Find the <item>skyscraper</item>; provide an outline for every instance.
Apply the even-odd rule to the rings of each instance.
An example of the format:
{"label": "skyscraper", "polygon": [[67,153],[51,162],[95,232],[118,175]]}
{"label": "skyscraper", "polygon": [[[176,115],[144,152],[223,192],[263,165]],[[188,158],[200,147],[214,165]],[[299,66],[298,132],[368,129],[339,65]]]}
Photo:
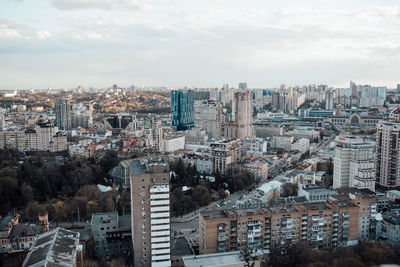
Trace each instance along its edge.
{"label": "skyscraper", "polygon": [[328,110],[333,110],[333,102],[334,104],[333,100],[334,96],[332,91],[328,91],[326,92],[325,103],[325,109]]}
{"label": "skyscraper", "polygon": [[175,126],[178,131],[190,129],[194,126],[194,91],[190,90],[171,90],[171,114],[172,126]]}
{"label": "skyscraper", "polygon": [[169,206],[170,193],[168,165],[163,160],[139,159],[129,160],[130,169],[131,199],[132,232],[134,261],[134,266],[171,266],[170,253],[170,204]]}
{"label": "skyscraper", "polygon": [[71,104],[69,100],[65,99],[59,99],[57,100],[56,101],[55,107],[56,119],[56,126],[61,130],[70,130],[71,128]]}
{"label": "skyscraper", "polygon": [[249,90],[244,92],[236,92],[234,98],[234,103],[232,112],[234,116],[234,121],[229,123],[225,125],[224,130],[224,136],[228,138],[234,138],[243,139],[253,137],[252,128],[253,111],[252,102],[252,94]]}
{"label": "skyscraper", "polygon": [[383,190],[400,189],[400,119],[400,110],[396,108],[389,116],[389,121],[381,121],[377,124],[376,139],[376,155],[375,159],[376,179],[377,188]]}
{"label": "skyscraper", "polygon": [[373,144],[367,143],[360,137],[352,136],[338,136],[336,139],[336,143],[334,163],[334,167],[333,188],[341,188],[354,187],[374,189],[374,171],[373,167],[374,163]]}

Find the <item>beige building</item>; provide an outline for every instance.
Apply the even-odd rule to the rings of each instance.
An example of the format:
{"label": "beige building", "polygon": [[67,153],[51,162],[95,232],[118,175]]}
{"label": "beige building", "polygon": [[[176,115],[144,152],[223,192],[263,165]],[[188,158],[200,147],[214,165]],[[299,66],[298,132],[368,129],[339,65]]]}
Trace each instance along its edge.
{"label": "beige building", "polygon": [[158,160],[154,161],[150,159],[136,159],[129,162],[130,167],[131,201],[132,227],[132,231],[134,258],[134,266],[171,266],[170,249],[170,190],[169,183],[170,175],[168,170],[168,166],[164,161]]}
{"label": "beige building", "polygon": [[234,98],[234,102],[232,108],[232,112],[233,122],[227,123],[224,127],[224,136],[228,138],[235,138],[242,139],[249,138],[253,137],[252,121],[253,119],[252,98],[252,94],[249,90],[244,92],[236,92]]}
{"label": "beige building", "polygon": [[199,248],[200,254],[204,254],[240,250],[246,248],[260,250],[267,254],[272,247],[283,247],[287,244],[300,241],[307,242],[311,248],[330,248],[358,244],[358,207],[350,201],[338,201],[273,206],[268,208],[221,210],[201,212],[199,218]]}
{"label": "beige building", "polygon": [[1,132],[0,133],[0,148],[3,149],[8,148],[15,149],[20,151],[24,151],[25,149],[25,145],[26,141],[25,132],[23,131],[3,131]]}
{"label": "beige building", "polygon": [[211,159],[213,167],[213,172],[217,171],[220,173],[225,174],[228,169],[230,164],[238,162],[241,160],[241,141],[234,139],[224,139],[210,144],[211,152]]}
{"label": "beige building", "polygon": [[400,122],[399,118],[400,110],[398,109],[390,114],[389,121],[381,121],[376,125],[377,129],[376,136],[376,146],[375,169],[377,187],[385,190],[400,189]]}
{"label": "beige building", "polygon": [[196,100],[194,103],[194,126],[205,130],[207,134],[209,139],[215,139],[217,140],[221,138],[222,134],[222,106],[219,101],[215,100]]}

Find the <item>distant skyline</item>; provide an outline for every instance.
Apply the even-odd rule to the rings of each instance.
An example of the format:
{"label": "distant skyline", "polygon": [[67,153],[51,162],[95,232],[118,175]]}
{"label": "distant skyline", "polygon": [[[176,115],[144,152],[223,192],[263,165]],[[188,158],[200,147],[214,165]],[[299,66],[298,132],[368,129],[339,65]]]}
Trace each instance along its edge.
{"label": "distant skyline", "polygon": [[393,89],[400,80],[400,5],[398,0],[301,0],[268,1],[264,0],[206,0],[198,1],[176,0],[1,0],[0,5],[0,89],[41,88],[74,88],[80,85],[85,87],[104,88],[115,83],[122,86],[139,85],[175,87],[221,87],[224,82],[235,88],[241,80],[247,82],[250,88],[266,88],[279,87],[282,83],[288,85],[326,84],[336,87],[349,87],[350,79],[359,84],[383,85]]}

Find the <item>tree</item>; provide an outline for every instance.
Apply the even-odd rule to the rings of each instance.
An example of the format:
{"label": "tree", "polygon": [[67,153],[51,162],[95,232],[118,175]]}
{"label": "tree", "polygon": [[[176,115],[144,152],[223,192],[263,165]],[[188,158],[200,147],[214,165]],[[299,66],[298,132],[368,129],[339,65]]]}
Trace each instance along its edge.
{"label": "tree", "polygon": [[62,201],[57,201],[57,202],[53,204],[53,218],[56,222],[58,228],[58,222],[66,220],[68,215],[67,212],[67,205]]}
{"label": "tree", "polygon": [[97,213],[100,212],[99,206],[97,202],[93,201],[89,201],[86,206],[87,216],[87,218],[91,218],[91,217],[93,213]]}
{"label": "tree", "polygon": [[38,217],[39,209],[39,202],[37,201],[32,201],[28,203],[25,213],[27,219],[31,222],[36,222]]}
{"label": "tree", "polygon": [[289,182],[285,183],[282,186],[283,193],[282,194],[283,197],[293,196],[297,196],[298,186],[297,184],[293,184]]}

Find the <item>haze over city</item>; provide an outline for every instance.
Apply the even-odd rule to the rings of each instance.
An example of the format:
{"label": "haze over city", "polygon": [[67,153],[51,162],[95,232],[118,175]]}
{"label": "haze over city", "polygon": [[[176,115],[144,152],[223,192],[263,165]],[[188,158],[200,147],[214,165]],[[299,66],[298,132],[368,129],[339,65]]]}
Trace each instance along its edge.
{"label": "haze over city", "polygon": [[223,83],[235,84],[245,79],[251,88],[278,87],[282,84],[292,85],[317,84],[323,83],[345,88],[350,80],[363,84],[385,85],[394,89],[399,71],[400,55],[400,9],[396,0],[369,1],[363,0],[352,1],[308,0],[263,1],[209,0],[202,1],[156,0],[71,0],[2,0],[0,4],[0,88],[7,89],[38,88],[74,88],[79,85],[103,88],[115,83],[125,86],[136,85],[179,87],[188,86],[206,87],[219,86]]}

